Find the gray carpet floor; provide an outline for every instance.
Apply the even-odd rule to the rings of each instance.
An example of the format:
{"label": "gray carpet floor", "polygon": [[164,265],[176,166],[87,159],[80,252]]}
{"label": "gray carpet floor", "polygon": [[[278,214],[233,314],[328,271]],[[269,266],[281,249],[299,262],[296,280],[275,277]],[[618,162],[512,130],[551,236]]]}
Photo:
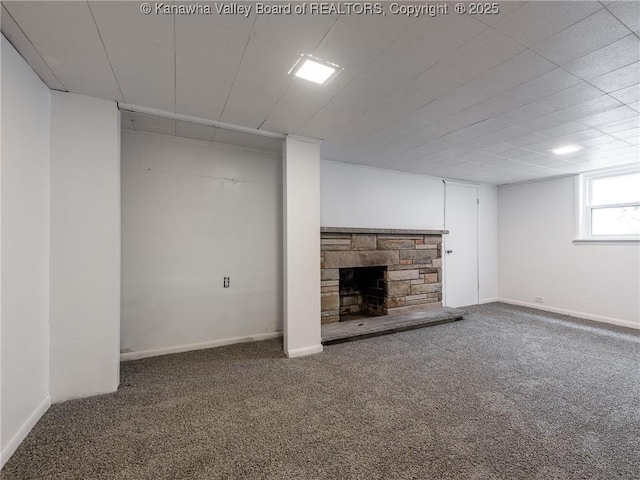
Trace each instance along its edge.
{"label": "gray carpet floor", "polygon": [[283,357],[280,341],[274,340],[147,359],[122,364],[122,388],[113,394],[54,405],[44,416],[2,471],[2,479],[349,479],[640,479],[640,332],[497,303],[469,308],[463,321],[326,347],[322,354],[291,360]]}

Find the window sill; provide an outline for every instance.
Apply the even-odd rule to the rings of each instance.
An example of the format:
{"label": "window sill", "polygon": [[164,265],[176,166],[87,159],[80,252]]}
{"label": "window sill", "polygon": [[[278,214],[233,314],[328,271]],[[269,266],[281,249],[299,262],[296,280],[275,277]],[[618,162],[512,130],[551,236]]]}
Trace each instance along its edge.
{"label": "window sill", "polygon": [[582,244],[601,245],[636,245],[640,244],[640,238],[636,238],[634,239],[574,239],[572,243],[578,245]]}

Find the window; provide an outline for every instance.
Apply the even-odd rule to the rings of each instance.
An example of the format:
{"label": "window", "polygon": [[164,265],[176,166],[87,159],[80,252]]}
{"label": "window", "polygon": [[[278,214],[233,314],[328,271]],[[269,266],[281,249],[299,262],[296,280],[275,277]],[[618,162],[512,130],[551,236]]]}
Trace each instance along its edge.
{"label": "window", "polygon": [[579,176],[579,200],[580,208],[579,212],[578,241],[640,241],[640,166],[632,166],[585,174]]}

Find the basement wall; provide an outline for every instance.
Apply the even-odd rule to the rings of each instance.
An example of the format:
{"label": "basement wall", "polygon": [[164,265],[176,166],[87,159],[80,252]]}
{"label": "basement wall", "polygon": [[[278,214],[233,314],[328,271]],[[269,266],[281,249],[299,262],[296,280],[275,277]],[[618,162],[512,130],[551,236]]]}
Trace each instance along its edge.
{"label": "basement wall", "polygon": [[[441,178],[323,160],[321,164],[321,226],[328,227],[386,228],[405,229],[444,229],[444,184]],[[480,304],[497,300],[497,187],[488,185],[480,185],[478,192],[480,202],[478,210],[479,226],[478,235],[480,290],[479,294]]]}
{"label": "basement wall", "polygon": [[[129,130],[122,131],[122,288],[121,347],[123,360],[281,336],[283,327],[282,286],[282,155],[246,150],[241,148]],[[223,286],[223,277],[230,277],[229,289]]]}
{"label": "basement wall", "polygon": [[[504,301],[605,322],[640,328],[640,245],[619,245],[572,244],[575,236],[576,195],[574,189],[574,177],[556,179],[499,188],[499,297]],[[534,303],[534,297],[542,297],[544,303]]]}
{"label": "basement wall", "polygon": [[120,136],[119,112],[115,102],[80,95],[51,91],[51,208],[50,277],[51,367],[50,378],[53,402],[116,391],[119,384],[120,252]]}
{"label": "basement wall", "polygon": [[51,403],[49,392],[49,177],[50,97],[48,89],[4,37],[1,38],[1,138],[1,233],[1,362],[0,393],[1,416],[0,420],[1,466],[5,463]]}

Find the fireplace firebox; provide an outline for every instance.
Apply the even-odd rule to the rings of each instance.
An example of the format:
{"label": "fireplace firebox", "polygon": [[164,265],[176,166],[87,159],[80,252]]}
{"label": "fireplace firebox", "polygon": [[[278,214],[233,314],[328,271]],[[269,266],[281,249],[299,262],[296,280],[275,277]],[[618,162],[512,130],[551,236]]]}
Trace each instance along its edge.
{"label": "fireplace firebox", "polygon": [[375,316],[385,315],[387,312],[385,298],[386,294],[385,275],[387,266],[374,266],[372,267],[362,267],[340,268],[339,273],[340,321],[351,320]]}

